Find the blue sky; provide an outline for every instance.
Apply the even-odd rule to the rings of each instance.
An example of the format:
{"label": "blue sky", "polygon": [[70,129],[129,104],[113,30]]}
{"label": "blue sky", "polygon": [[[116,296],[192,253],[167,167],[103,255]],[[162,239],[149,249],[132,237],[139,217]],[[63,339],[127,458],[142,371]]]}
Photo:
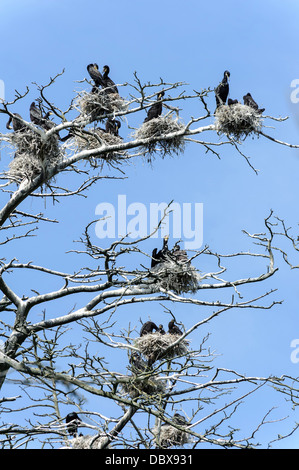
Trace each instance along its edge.
{"label": "blue sky", "polygon": [[[29,120],[29,104],[38,96],[34,82],[45,85],[50,77],[65,69],[65,73],[49,92],[50,99],[65,109],[79,87],[75,81],[86,77],[86,65],[93,62],[110,65],[112,79],[118,83],[133,82],[133,72],[137,72],[142,81],[156,83],[162,78],[168,82],[185,81],[188,92],[218,85],[226,68],[231,72],[230,97],[240,99],[249,91],[268,114],[277,117],[291,116],[288,121],[282,123],[266,120],[265,125],[274,126],[265,131],[278,139],[299,145],[299,105],[291,102],[291,82],[299,77],[297,38],[299,5],[295,0],[238,2],[233,0],[221,1],[200,2],[189,0],[183,3],[176,0],[115,2],[64,0],[25,1],[2,0],[0,7],[1,25],[1,59],[0,78],[5,82],[6,100],[13,100],[15,89],[22,93],[28,85],[30,93],[14,110]],[[148,206],[152,202],[196,202],[204,204],[203,243],[220,252],[247,251],[252,245],[241,229],[254,233],[264,230],[263,222],[271,209],[290,226],[296,227],[298,223],[298,192],[299,150],[279,145],[262,138],[246,139],[241,149],[259,171],[258,177],[242,157],[229,147],[221,149],[221,160],[193,144],[187,145],[184,155],[172,158],[156,159],[151,169],[142,159],[127,169],[127,179],[119,181],[103,181],[89,191],[87,198],[67,199],[53,206],[48,200],[46,210],[42,201],[34,199],[26,207],[34,211],[41,211],[60,220],[60,225],[45,226],[40,229],[40,238],[31,239],[25,246],[21,240],[5,253],[7,258],[15,256],[24,261],[29,259],[59,269],[72,270],[74,258],[63,253],[73,247],[72,241],[79,238],[85,225],[95,218],[95,208],[101,201],[116,204],[118,194],[126,194],[128,204],[138,201]],[[265,286],[280,289],[274,296],[276,300],[284,299],[284,303],[268,311],[236,311],[226,314],[211,325],[211,346],[221,353],[220,364],[251,374],[286,374],[297,376],[299,365],[290,361],[290,341],[299,336],[298,321],[298,274],[279,261],[280,273]],[[198,101],[180,103],[182,120],[187,121],[203,112]],[[177,319],[183,314],[186,327],[190,327],[203,314],[192,308],[188,317],[178,305],[175,309]],[[244,422],[262,405],[268,406],[267,396],[264,401],[250,404]],[[148,314],[155,319],[161,316],[161,309],[156,305]],[[22,292],[23,278],[11,280],[18,292]],[[1,151],[1,168],[8,167],[9,156]],[[252,296],[263,291],[263,285],[248,290]],[[150,240],[144,247],[150,252],[158,242]],[[120,133],[125,139],[131,132],[123,125]],[[0,131],[5,133],[5,118],[0,118]],[[208,104],[214,109],[214,97],[211,93]],[[297,447],[295,435],[287,445]],[[284,399],[280,396],[274,406],[281,406]],[[244,260],[244,278],[249,267]],[[264,437],[272,436],[270,425]],[[138,117],[133,117],[133,125],[138,125]],[[2,204],[7,196],[0,194]],[[146,113],[139,116],[141,124]],[[139,317],[141,312],[136,312],[135,322]],[[57,251],[58,238],[62,244]]]}

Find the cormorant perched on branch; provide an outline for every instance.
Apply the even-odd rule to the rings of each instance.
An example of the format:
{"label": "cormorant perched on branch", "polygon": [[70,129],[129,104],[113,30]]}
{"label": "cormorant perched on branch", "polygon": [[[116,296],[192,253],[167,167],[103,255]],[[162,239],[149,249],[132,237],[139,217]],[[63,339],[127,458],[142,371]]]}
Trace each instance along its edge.
{"label": "cormorant perched on branch", "polygon": [[156,247],[152,252],[151,269],[162,261],[166,259],[166,254],[169,253],[168,245],[168,241],[169,237],[167,234],[163,239],[163,245],[161,250],[159,251],[158,252]]}
{"label": "cormorant perched on branch", "polygon": [[155,330],[158,331],[158,328],[156,324],[150,321],[148,321],[142,325],[142,327],[140,331],[140,337],[147,334],[152,333],[154,329]]}
{"label": "cormorant perched on branch", "polygon": [[118,91],[117,87],[113,81],[109,76],[110,69],[108,65],[106,65],[103,67],[102,76],[102,87],[106,89],[104,90],[108,93],[118,93]]}
{"label": "cormorant perched on branch", "polygon": [[[11,115],[6,125],[6,128],[10,130],[13,129],[15,132],[20,131],[25,131],[26,129],[26,127],[22,122],[15,118],[15,116],[21,118],[22,120],[22,118],[19,113],[14,113],[13,118]],[[12,128],[10,125],[12,122]]]}
{"label": "cormorant perched on branch", "polygon": [[222,80],[216,88],[215,90],[216,104],[216,109],[221,105],[225,105],[228,96],[229,90],[229,86],[228,82],[230,75],[230,73],[227,69],[224,73],[223,79]]}
{"label": "cormorant perched on branch", "polygon": [[244,97],[243,95],[244,104],[252,108],[258,113],[260,114],[264,112],[265,110],[265,108],[259,109],[258,104],[255,102],[250,93],[247,93]]}
{"label": "cormorant perched on branch", "polygon": [[183,335],[183,332],[179,329],[177,325],[175,325],[175,321],[173,320],[171,320],[168,325],[168,333],[170,334],[179,335]]}
{"label": "cormorant perched on branch", "polygon": [[165,93],[164,91],[160,91],[157,95],[157,100],[149,109],[147,113],[147,117],[144,120],[144,122],[147,122],[151,120],[160,116],[162,112],[162,102],[161,100]]}
{"label": "cormorant perched on branch", "polygon": [[121,122],[119,120],[113,119],[108,119],[105,126],[105,132],[109,133],[115,136],[118,136],[119,134],[119,130],[121,126]]}
{"label": "cormorant perched on branch", "polygon": [[49,111],[43,116],[41,111],[40,109],[36,107],[35,102],[32,102],[30,106],[30,118],[33,123],[40,126],[46,130],[48,130],[52,128],[52,127],[56,125],[50,120],[49,119],[51,112]]}
{"label": "cormorant perched on branch", "polygon": [[103,79],[102,75],[99,71],[98,66],[95,62],[94,64],[90,64],[87,66],[87,70],[90,76],[94,82],[95,86],[93,87],[91,92],[94,93],[96,90],[97,92],[98,87],[103,85]]}
{"label": "cormorant perched on branch", "polygon": [[76,437],[77,435],[77,431],[78,427],[82,421],[81,421],[76,412],[72,412],[68,414],[65,419],[67,425],[67,429],[68,431],[71,436]]}

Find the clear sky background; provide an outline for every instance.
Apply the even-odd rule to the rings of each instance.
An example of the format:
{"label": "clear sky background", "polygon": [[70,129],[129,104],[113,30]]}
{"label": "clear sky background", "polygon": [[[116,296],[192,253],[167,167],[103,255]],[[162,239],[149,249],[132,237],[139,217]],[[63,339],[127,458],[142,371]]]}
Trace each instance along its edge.
{"label": "clear sky background", "polygon": [[[144,2],[134,0],[106,2],[91,0],[0,1],[1,32],[1,59],[0,78],[5,82],[5,100],[12,100],[16,89],[22,93],[28,85],[31,93],[13,110],[29,120],[29,105],[38,95],[34,82],[45,85],[51,77],[65,69],[65,73],[49,91],[47,96],[61,108],[66,108],[80,86],[76,81],[87,77],[86,67],[88,63],[108,64],[111,70],[110,75],[116,83],[132,82],[135,70],[142,81],[158,83],[161,77],[168,82],[184,81],[188,92],[218,85],[226,68],[231,72],[230,97],[241,99],[249,91],[268,115],[291,118],[283,123],[266,120],[267,133],[283,141],[299,144],[299,105],[291,102],[292,81],[299,78],[298,45],[298,28],[299,6],[296,0],[270,0],[245,2],[212,0],[208,2],[189,0],[182,2],[171,0]],[[290,226],[297,227],[299,220],[297,205],[298,195],[299,149],[292,149],[276,144],[262,137],[245,140],[242,150],[259,171],[257,176],[241,156],[229,146],[221,149],[221,160],[192,143],[188,145],[184,154],[175,158],[156,159],[151,168],[142,158],[127,169],[127,179],[119,181],[104,181],[91,188],[87,198],[64,198],[59,205],[34,199],[25,206],[34,212],[44,211],[47,216],[57,218],[61,223],[41,227],[39,237],[4,248],[3,256],[27,260],[65,271],[75,269],[73,255],[63,254],[74,247],[73,240],[78,239],[87,223],[96,218],[95,209],[100,202],[117,203],[118,194],[126,194],[128,203],[175,202],[204,203],[203,244],[218,252],[227,253],[255,248],[241,230],[256,233],[264,231],[264,221],[271,209]],[[299,338],[298,315],[298,273],[289,269],[278,257],[279,273],[264,286],[257,285],[243,292],[253,297],[267,289],[278,288],[271,300],[284,300],[283,304],[270,310],[232,311],[219,318],[201,333],[211,332],[210,345],[220,354],[219,365],[251,375],[298,375],[299,365],[291,362],[291,340]],[[270,406],[278,407],[273,416],[278,419],[284,415],[284,398],[273,394],[273,404],[266,393],[258,402],[251,400],[242,413],[238,426],[255,425]],[[172,307],[178,320],[183,319],[187,329],[207,313],[198,309],[176,306]],[[168,319],[160,306],[155,305],[143,312],[136,308],[130,320],[137,324],[140,317],[148,316],[167,325]],[[296,409],[287,421],[283,421],[276,434],[269,424],[261,434],[261,444],[288,430],[291,421],[299,418]],[[199,101],[180,102],[182,120],[187,122],[191,116],[198,116],[203,112]],[[10,281],[19,294],[28,293],[31,286],[20,276]],[[244,265],[235,268],[241,278],[252,274],[252,264],[244,260]],[[9,155],[2,150],[0,165],[5,170],[9,162]],[[143,247],[149,253],[161,240],[149,240]],[[298,431],[288,441],[288,447],[298,447]],[[131,119],[130,125],[140,125],[146,112]],[[127,327],[128,316],[118,315],[120,327]],[[123,124],[120,134],[126,139],[131,131]],[[6,118],[0,116],[0,131],[5,132]],[[215,101],[212,93],[207,100],[214,110]],[[8,197],[0,194],[2,206]],[[198,259],[196,266],[205,270]],[[52,284],[46,284],[43,291],[48,290]],[[71,305],[64,303],[65,312]],[[75,260],[76,267],[82,260]]]}

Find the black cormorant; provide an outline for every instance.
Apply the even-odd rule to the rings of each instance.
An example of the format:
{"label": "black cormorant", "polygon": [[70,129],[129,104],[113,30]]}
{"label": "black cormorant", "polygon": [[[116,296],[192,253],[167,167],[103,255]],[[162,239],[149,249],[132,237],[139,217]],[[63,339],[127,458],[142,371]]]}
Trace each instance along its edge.
{"label": "black cormorant", "polygon": [[[15,132],[20,131],[22,131],[21,132],[26,130],[26,124],[25,126],[22,122],[15,118],[16,117],[22,118],[19,113],[14,113],[13,116],[10,116],[8,121],[6,125],[6,128],[10,130],[13,129]],[[12,122],[12,128],[10,125]]]}
{"label": "black cormorant", "polygon": [[227,69],[224,73],[223,79],[222,80],[216,88],[215,91],[216,105],[216,109],[221,105],[225,105],[228,96],[229,90],[229,86],[228,82],[230,75],[230,73]]}
{"label": "black cormorant", "polygon": [[48,119],[51,113],[49,110],[43,117],[42,112],[39,108],[36,107],[35,102],[32,102],[30,106],[30,118],[33,123],[42,127],[44,130],[48,130],[55,126],[55,123]]}
{"label": "black cormorant", "polygon": [[142,325],[142,327],[140,331],[140,336],[142,336],[153,332],[153,330],[159,331],[158,330],[158,328],[156,324],[150,321],[148,321]]}
{"label": "black cormorant", "polygon": [[162,324],[160,324],[157,331],[159,331],[157,332],[163,335],[166,334]]}
{"label": "black cormorant", "polygon": [[183,332],[179,329],[177,325],[175,325],[175,321],[173,320],[171,320],[168,325],[168,333],[170,334],[179,335],[183,335]]}
{"label": "black cormorant", "polygon": [[97,91],[98,87],[103,85],[103,79],[102,75],[99,71],[98,65],[95,62],[94,64],[90,64],[87,66],[87,70],[90,76],[94,82],[94,87],[93,87],[91,92],[93,93]]}
{"label": "black cormorant", "polygon": [[165,93],[164,91],[160,91],[157,95],[157,100],[149,109],[147,113],[147,117],[144,120],[144,122],[147,122],[155,118],[156,118],[162,114],[162,102],[161,100]]}
{"label": "black cormorant", "polygon": [[111,135],[118,136],[119,134],[119,130],[121,126],[121,122],[119,120],[113,119],[108,119],[105,126],[105,132],[108,133],[113,134]]}
{"label": "black cormorant", "polygon": [[77,435],[77,431],[78,427],[82,421],[81,421],[76,412],[72,412],[68,414],[65,419],[67,425],[67,429],[68,431],[71,436],[76,437]]}
{"label": "black cormorant", "polygon": [[255,102],[250,93],[247,93],[244,97],[243,95],[244,104],[252,108],[260,114],[264,112],[265,110],[265,108],[259,109],[258,104]]}
{"label": "black cormorant", "polygon": [[152,268],[158,264],[166,259],[166,256],[169,251],[168,246],[168,241],[169,237],[167,234],[163,239],[163,245],[161,250],[159,251],[158,252],[156,247],[152,252],[151,268]]}
{"label": "black cormorant", "polygon": [[108,65],[106,65],[103,67],[102,76],[102,87],[106,89],[104,90],[108,93],[117,93],[118,95],[118,91],[117,87],[113,81],[109,76],[110,69]]}

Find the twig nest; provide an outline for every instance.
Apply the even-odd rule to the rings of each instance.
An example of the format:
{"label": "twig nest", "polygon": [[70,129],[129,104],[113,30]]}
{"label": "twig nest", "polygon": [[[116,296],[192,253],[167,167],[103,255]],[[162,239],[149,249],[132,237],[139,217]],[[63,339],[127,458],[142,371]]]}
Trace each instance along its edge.
{"label": "twig nest", "polygon": [[184,339],[180,341],[173,347],[170,346],[175,343],[180,337],[180,335],[167,334],[163,334],[155,332],[139,337],[135,341],[134,346],[149,360],[151,364],[160,359],[169,359],[186,354],[188,351],[189,341],[184,338]]}
{"label": "twig nest", "polygon": [[169,138],[163,138],[164,136],[184,130],[185,126],[178,119],[174,119],[170,116],[160,116],[143,123],[141,127],[134,132],[132,137],[137,140],[141,139],[162,138],[158,141],[145,143],[142,147],[148,152],[150,158],[154,153],[161,152],[163,159],[165,155],[174,153],[178,155],[184,151],[185,145],[184,135],[175,135]]}
{"label": "twig nest", "polygon": [[[91,150],[101,147],[102,145],[107,146],[118,145],[124,142],[122,138],[109,133],[102,129],[98,128],[96,129],[82,132],[75,134],[75,143],[80,150],[86,149]],[[98,159],[104,159],[105,161],[109,160],[114,162],[120,159],[126,155],[125,151],[120,150],[120,151],[107,152],[102,154],[97,157],[89,157],[87,158],[93,167],[98,167]]]}
{"label": "twig nest", "polygon": [[16,149],[13,160],[9,165],[9,170],[8,174],[10,179],[19,183],[25,179],[32,179],[43,172],[46,179],[48,168],[58,163],[62,158],[59,148],[58,141],[58,136],[54,134],[45,140],[43,140],[39,134],[29,130],[27,131],[12,133],[10,138],[13,145]]}
{"label": "twig nest", "polygon": [[133,398],[137,397],[144,394],[153,396],[154,395],[161,394],[165,393],[166,387],[166,380],[160,380],[156,377],[142,378],[142,379],[136,375],[132,375],[127,377],[129,378],[129,381],[122,384],[122,387],[125,393],[129,394]]}
{"label": "twig nest", "polygon": [[168,448],[174,446],[182,446],[186,444],[191,442],[192,440],[191,436],[187,433],[172,426],[167,424],[165,424],[160,427],[154,427],[152,431],[154,435],[158,440],[161,447]]}
{"label": "twig nest", "polygon": [[196,270],[190,263],[179,263],[169,258],[168,259],[158,264],[151,269],[151,272],[157,276],[157,281],[163,289],[170,290],[174,291],[177,295],[190,292],[194,293],[198,290],[199,286],[199,279],[200,279]]}
{"label": "twig nest", "polygon": [[76,104],[79,108],[81,113],[82,114],[90,116],[94,120],[100,120],[104,118],[106,114],[112,114],[121,111],[126,112],[128,108],[128,102],[123,99],[118,93],[106,93],[102,90],[98,90],[94,92],[88,92],[84,90],[84,91],[78,93]]}
{"label": "twig nest", "polygon": [[215,113],[215,122],[217,133],[230,135],[237,139],[241,138],[245,138],[250,134],[256,134],[258,135],[262,127],[262,122],[261,115],[249,106],[238,103],[231,105],[223,105],[218,108]]}
{"label": "twig nest", "polygon": [[96,436],[86,435],[84,436],[79,436],[69,441],[70,443],[70,449],[100,449],[101,447],[102,442],[104,438],[98,437]]}

